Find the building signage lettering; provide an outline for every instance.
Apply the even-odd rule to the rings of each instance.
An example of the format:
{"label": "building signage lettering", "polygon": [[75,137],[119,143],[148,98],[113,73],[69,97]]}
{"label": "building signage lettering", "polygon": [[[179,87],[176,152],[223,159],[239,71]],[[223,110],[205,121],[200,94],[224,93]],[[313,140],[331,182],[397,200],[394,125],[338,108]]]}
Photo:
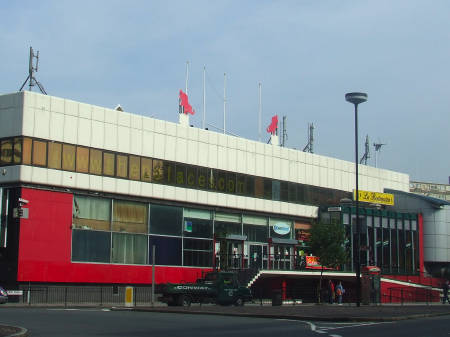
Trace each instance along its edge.
{"label": "building signage lettering", "polygon": [[273,227],[274,232],[280,235],[285,235],[291,232],[291,226],[288,224],[279,222],[279,223],[274,224]]}
{"label": "building signage lettering", "polygon": [[[359,201],[363,202],[394,206],[394,195],[392,194],[386,193],[372,192],[368,191],[358,190],[359,200]],[[355,201],[356,199],[356,190],[353,191],[353,197]]]}

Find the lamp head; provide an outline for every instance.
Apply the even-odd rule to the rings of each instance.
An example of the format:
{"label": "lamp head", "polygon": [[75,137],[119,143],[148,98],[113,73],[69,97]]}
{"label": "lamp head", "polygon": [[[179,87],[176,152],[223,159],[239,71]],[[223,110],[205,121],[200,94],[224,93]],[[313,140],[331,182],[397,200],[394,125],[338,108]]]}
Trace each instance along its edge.
{"label": "lamp head", "polygon": [[347,101],[353,104],[357,105],[366,101],[367,101],[367,97],[368,97],[366,93],[358,92],[353,92],[351,93],[347,93],[345,96],[346,101]]}

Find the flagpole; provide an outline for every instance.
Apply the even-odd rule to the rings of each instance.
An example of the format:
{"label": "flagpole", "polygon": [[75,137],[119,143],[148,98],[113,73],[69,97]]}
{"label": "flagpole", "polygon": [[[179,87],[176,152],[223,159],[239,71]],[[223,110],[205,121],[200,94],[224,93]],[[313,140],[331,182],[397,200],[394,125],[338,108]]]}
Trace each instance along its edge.
{"label": "flagpole", "polygon": [[223,133],[226,134],[226,73],[224,73],[224,92],[223,105],[224,103],[223,110]]}
{"label": "flagpole", "polygon": [[261,95],[262,89],[261,91],[262,87],[261,82],[259,82],[259,106],[258,123],[258,132],[259,140],[261,143],[262,135],[261,137],[261,132],[262,114],[262,93]]}
{"label": "flagpole", "polygon": [[189,61],[187,61],[186,64],[186,80],[185,89],[185,93],[188,94],[188,85],[189,69]]}
{"label": "flagpole", "polygon": [[202,124],[202,128],[205,129],[206,110],[206,83],[205,78],[206,72],[206,68],[204,65],[203,74],[203,115]]}

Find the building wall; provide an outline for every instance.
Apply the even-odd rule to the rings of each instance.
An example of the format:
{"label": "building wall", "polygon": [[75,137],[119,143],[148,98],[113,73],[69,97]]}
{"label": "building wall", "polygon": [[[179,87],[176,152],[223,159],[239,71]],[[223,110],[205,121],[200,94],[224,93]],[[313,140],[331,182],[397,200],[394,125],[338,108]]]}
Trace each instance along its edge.
{"label": "building wall", "polygon": [[[13,128],[6,127],[12,123],[1,123],[0,132],[1,137],[21,135],[110,150],[236,172],[346,191],[351,191],[354,187],[354,164],[346,161],[266,144],[197,128],[184,127],[178,124],[81,103],[65,99],[28,92],[22,92],[14,94],[0,96],[0,117],[13,123]],[[257,211],[263,209],[268,212],[315,218],[317,214],[317,207],[196,190],[146,183],[26,166],[10,167],[11,175],[0,177],[0,183],[17,179],[26,182],[67,187],[180,201],[189,200],[193,203],[251,210]],[[409,190],[409,178],[406,174],[360,165],[360,189],[382,192],[385,187],[405,191]]]}
{"label": "building wall", "polygon": [[[43,282],[48,283],[63,282],[67,283],[142,284],[150,284],[152,277],[152,266],[108,264],[94,263],[71,263],[72,211],[73,194],[34,189],[22,188],[22,198],[28,199],[29,219],[21,219],[20,226],[18,269],[17,282]],[[210,270],[199,268],[173,267],[157,266],[155,272],[155,283],[161,283],[187,281],[194,281],[201,276],[202,270]]]}
{"label": "building wall", "polygon": [[450,262],[450,206],[444,205],[439,208],[435,207],[431,203],[416,197],[416,198],[400,193],[395,195],[395,199],[396,209],[407,212],[421,212],[423,217],[423,229],[424,251],[424,259],[425,263],[430,262]]}

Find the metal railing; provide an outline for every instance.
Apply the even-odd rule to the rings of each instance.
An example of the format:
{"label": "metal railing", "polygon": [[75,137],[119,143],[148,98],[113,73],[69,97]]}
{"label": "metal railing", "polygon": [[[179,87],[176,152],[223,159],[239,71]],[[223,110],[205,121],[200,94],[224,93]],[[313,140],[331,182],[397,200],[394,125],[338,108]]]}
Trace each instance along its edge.
{"label": "metal railing", "polygon": [[[125,301],[125,286],[84,286],[34,285],[29,286],[22,286],[19,288],[23,291],[23,295],[18,298],[18,302],[30,305],[64,305],[65,307],[72,306],[99,306],[124,305]],[[152,301],[152,286],[134,286],[133,301],[135,306],[151,305]]]}

